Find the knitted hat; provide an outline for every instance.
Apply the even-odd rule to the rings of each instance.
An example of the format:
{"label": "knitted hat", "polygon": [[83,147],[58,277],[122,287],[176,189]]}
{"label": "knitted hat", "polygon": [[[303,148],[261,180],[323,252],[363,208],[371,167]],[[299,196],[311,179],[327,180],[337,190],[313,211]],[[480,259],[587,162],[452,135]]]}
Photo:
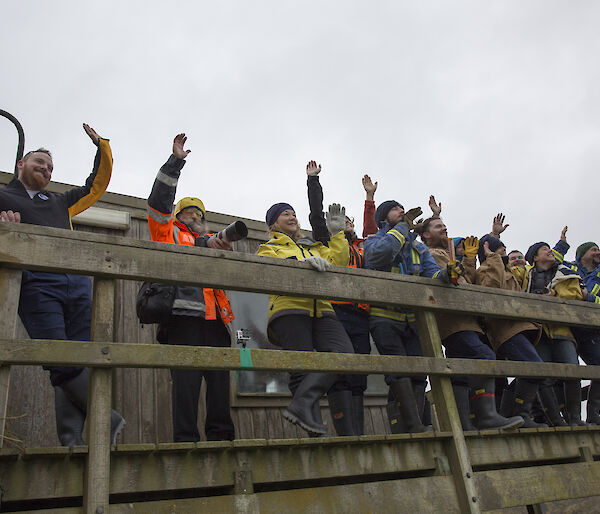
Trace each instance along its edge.
{"label": "knitted hat", "polygon": [[532,265],[535,257],[537,254],[540,248],[544,246],[548,246],[550,248],[549,244],[545,242],[538,242],[530,246],[525,255],[526,260]]}
{"label": "knitted hat", "polygon": [[277,220],[283,211],[288,210],[288,209],[294,211],[293,207],[286,203],[276,203],[269,208],[266,214],[266,222],[268,227],[271,227]]}
{"label": "knitted hat", "polygon": [[454,237],[453,240],[453,245],[455,249],[456,250],[458,246],[461,242],[465,240],[465,238],[463,237]]}
{"label": "knitted hat", "polygon": [[499,239],[489,234],[485,234],[479,241],[478,257],[481,265],[486,259],[484,246],[487,241],[490,251],[494,252],[501,247],[505,247],[504,243]]}
{"label": "knitted hat", "polygon": [[590,249],[595,246],[598,247],[597,243],[591,242],[587,242],[582,244],[577,248],[576,253],[576,260],[580,260],[583,255]]}
{"label": "knitted hat", "polygon": [[391,200],[381,203],[377,208],[375,214],[375,220],[378,227],[381,228],[383,225],[390,210],[393,208],[398,206],[404,209],[404,207],[396,201]]}

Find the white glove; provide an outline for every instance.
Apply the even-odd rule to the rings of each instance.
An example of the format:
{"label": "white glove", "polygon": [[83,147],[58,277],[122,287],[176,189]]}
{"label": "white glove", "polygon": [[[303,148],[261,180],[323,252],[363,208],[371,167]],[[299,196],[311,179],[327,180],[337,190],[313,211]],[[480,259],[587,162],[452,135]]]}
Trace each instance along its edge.
{"label": "white glove", "polygon": [[317,256],[311,256],[303,260],[308,263],[312,266],[318,271],[327,271],[331,268],[331,264],[325,259],[321,257]]}
{"label": "white glove", "polygon": [[345,219],[345,208],[337,204],[333,204],[329,206],[328,214],[327,212],[326,217],[326,223],[330,233],[334,235],[341,231],[344,231],[346,222]]}

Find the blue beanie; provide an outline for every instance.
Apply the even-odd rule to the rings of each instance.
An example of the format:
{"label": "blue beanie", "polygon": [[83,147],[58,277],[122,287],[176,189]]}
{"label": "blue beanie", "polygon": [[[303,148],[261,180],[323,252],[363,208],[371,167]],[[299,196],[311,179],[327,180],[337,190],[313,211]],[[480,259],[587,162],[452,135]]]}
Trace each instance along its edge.
{"label": "blue beanie", "polygon": [[455,250],[456,250],[458,246],[461,242],[465,240],[465,238],[463,237],[454,237],[453,239],[453,243]]}
{"label": "blue beanie", "polygon": [[377,208],[375,214],[375,220],[378,227],[380,228],[382,227],[389,212],[393,208],[398,206],[403,209],[404,207],[396,201],[391,200],[381,203]]}
{"label": "blue beanie", "polygon": [[533,265],[533,261],[538,252],[541,247],[546,246],[551,247],[545,242],[538,242],[530,246],[525,255],[526,260],[532,265]]}
{"label": "blue beanie", "polygon": [[276,203],[269,208],[266,214],[266,222],[268,227],[270,227],[275,223],[282,212],[288,209],[294,211],[293,207],[286,203]]}
{"label": "blue beanie", "polygon": [[478,258],[481,265],[486,259],[484,246],[487,241],[490,251],[494,252],[501,247],[505,247],[504,243],[500,239],[493,236],[489,234],[485,234],[479,241]]}

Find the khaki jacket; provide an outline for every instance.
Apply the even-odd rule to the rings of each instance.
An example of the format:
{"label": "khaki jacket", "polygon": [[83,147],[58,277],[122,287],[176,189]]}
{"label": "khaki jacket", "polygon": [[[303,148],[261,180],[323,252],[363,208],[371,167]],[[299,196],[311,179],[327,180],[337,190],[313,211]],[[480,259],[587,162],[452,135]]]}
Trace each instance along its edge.
{"label": "khaki jacket", "polygon": [[[500,346],[509,339],[518,333],[525,332],[534,345],[538,343],[541,333],[541,325],[526,321],[520,321],[495,318],[486,318],[485,322],[486,328],[486,333],[493,349],[497,352]],[[521,291],[521,285],[516,278],[511,272],[507,271],[500,255],[492,253],[476,271],[476,284],[511,291]]]}
{"label": "khaki jacket", "polygon": [[[483,331],[480,326],[475,317],[470,315],[463,315],[455,313],[441,313],[436,315],[439,333],[442,340],[457,332],[464,331],[473,331],[483,335]],[[459,278],[459,285],[472,284],[475,279],[475,258],[469,258],[465,256],[461,262],[465,270],[465,275]],[[431,254],[440,268],[445,269],[450,260],[450,256],[448,250],[441,248],[428,248]]]}

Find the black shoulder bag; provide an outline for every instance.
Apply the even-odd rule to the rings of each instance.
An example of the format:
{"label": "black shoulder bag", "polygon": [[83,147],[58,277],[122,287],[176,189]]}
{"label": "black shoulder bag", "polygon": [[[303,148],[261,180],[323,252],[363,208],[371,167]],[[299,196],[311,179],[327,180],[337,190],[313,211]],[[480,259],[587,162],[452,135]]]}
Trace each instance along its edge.
{"label": "black shoulder bag", "polygon": [[140,288],[136,300],[136,312],[140,322],[143,324],[149,324],[164,323],[168,321],[171,315],[172,310],[175,297],[176,286],[172,285],[158,283],[144,282]]}

